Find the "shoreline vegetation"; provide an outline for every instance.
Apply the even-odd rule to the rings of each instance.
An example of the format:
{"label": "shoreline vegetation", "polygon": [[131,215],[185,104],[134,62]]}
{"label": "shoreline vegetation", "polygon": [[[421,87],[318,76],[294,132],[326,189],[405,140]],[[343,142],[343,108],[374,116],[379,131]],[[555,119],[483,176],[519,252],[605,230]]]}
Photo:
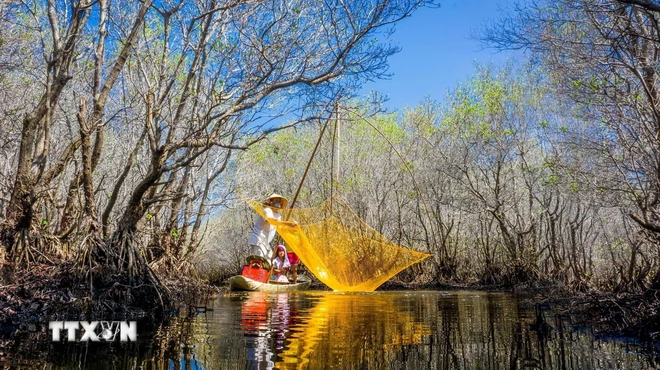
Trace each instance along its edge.
{"label": "shoreline vegetation", "polygon": [[[29,323],[49,321],[49,315],[117,315],[135,313],[165,317],[211,292],[210,288],[235,273],[248,253],[246,240],[255,217],[243,198],[262,199],[268,194],[295,194],[312,152],[316,152],[296,206],[310,208],[333,196],[341,196],[358,218],[394,243],[432,256],[404,271],[381,289],[456,286],[543,291],[538,303],[562,306],[607,325],[615,332],[656,341],[659,335],[660,235],[660,7],[647,0],[558,0],[537,2],[513,9],[483,31],[482,39],[490,48],[525,50],[518,62],[475,67],[475,72],[438,102],[431,97],[393,114],[385,112],[379,95],[357,96],[363,82],[387,76],[387,59],[399,50],[385,38],[392,25],[423,7],[439,5],[435,0],[352,1],[350,7],[329,2],[230,2],[219,8],[216,2],[93,1],[11,0],[0,8],[0,320],[3,331],[37,329]],[[333,135],[319,135],[326,126]]]}

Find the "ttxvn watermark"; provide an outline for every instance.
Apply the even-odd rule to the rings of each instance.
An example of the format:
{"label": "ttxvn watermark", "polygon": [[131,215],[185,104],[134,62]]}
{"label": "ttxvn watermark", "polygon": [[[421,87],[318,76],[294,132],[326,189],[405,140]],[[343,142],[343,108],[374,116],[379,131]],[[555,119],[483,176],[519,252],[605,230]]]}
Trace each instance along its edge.
{"label": "ttxvn watermark", "polygon": [[91,341],[95,342],[102,341],[114,341],[119,337],[120,342],[137,341],[137,325],[135,321],[125,322],[127,321],[94,321],[90,322],[84,321],[51,321],[48,326],[52,333],[52,341],[57,342],[62,341],[62,331],[65,331],[68,342],[76,341],[78,330],[83,329],[82,335],[78,340],[82,342]]}

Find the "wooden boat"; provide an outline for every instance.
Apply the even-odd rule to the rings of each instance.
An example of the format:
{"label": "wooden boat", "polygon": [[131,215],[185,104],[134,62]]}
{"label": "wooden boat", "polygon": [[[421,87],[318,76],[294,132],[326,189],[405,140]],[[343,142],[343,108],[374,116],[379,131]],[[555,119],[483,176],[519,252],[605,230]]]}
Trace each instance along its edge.
{"label": "wooden boat", "polygon": [[237,275],[229,278],[230,290],[233,291],[249,291],[272,292],[285,292],[306,290],[309,289],[310,281],[306,280],[298,280],[298,283],[283,283],[269,282],[265,283],[251,279],[241,275]]}

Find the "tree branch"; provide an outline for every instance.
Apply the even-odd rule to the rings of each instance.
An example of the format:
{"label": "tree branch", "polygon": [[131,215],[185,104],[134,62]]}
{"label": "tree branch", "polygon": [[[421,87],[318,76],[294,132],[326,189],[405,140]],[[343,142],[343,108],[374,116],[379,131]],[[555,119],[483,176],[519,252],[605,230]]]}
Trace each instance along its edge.
{"label": "tree branch", "polygon": [[647,10],[656,12],[660,12],[660,4],[657,4],[649,0],[615,0],[618,2],[623,4],[632,5],[636,5],[641,7]]}

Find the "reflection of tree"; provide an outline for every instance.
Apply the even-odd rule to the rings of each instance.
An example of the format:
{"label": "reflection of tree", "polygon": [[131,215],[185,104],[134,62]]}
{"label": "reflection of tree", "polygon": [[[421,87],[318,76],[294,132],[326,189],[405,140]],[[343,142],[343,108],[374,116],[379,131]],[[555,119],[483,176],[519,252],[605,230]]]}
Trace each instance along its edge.
{"label": "reflection of tree", "polygon": [[455,320],[454,316],[458,310],[457,302],[453,300],[444,300],[444,299],[439,302],[438,309],[439,307],[438,323],[439,331],[437,331],[438,335],[438,353],[442,354],[441,368],[446,369],[455,368],[458,364],[458,359],[455,352],[456,338],[451,335],[460,334],[460,328],[457,330],[452,327]]}
{"label": "reflection of tree", "polygon": [[[267,331],[270,325],[268,320],[264,321],[264,316],[259,314],[260,310],[258,302],[264,302],[267,308],[267,294],[261,293],[251,293],[247,295],[234,295],[216,300],[213,304],[213,311],[197,315],[193,329],[192,350],[201,365],[207,369],[249,369],[248,347],[260,330]],[[243,307],[246,303],[252,310],[250,315],[250,308],[243,315]]]}
{"label": "reflection of tree", "polygon": [[558,318],[553,321],[554,331],[543,333],[529,328],[536,318],[533,309],[519,309],[520,303],[516,297],[509,294],[499,293],[489,293],[477,294],[470,292],[464,293],[458,292],[439,297],[431,295],[418,299],[418,305],[427,308],[422,313],[423,317],[416,319],[428,323],[433,333],[428,346],[419,346],[406,350],[405,356],[408,360],[405,367],[416,368],[453,369],[488,369],[549,368],[572,369],[607,368],[615,366],[620,368],[642,369],[648,367],[638,357],[629,355],[616,343],[596,340],[593,336],[587,333],[578,333],[567,328],[568,323]]}

